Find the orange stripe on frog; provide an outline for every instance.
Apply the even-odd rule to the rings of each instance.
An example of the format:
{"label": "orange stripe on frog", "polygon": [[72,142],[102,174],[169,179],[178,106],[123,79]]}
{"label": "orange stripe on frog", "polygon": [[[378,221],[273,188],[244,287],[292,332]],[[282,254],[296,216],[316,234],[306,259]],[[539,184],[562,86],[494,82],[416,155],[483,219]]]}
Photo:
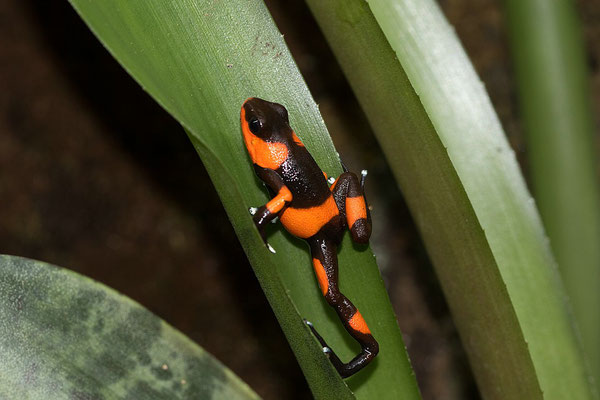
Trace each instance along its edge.
{"label": "orange stripe on frog", "polygon": [[286,145],[282,143],[272,142],[267,142],[252,133],[245,118],[245,110],[242,106],[241,113],[241,122],[244,141],[251,159],[252,159],[253,163],[265,168],[275,170],[288,158],[288,149]]}
{"label": "orange stripe on frog", "polygon": [[266,204],[267,209],[272,213],[278,213],[284,206],[286,202],[292,202],[292,195],[289,189],[285,186],[283,186],[275,197]]}
{"label": "orange stripe on frog", "polygon": [[289,232],[294,235],[301,238],[308,238],[314,235],[335,216],[339,215],[339,211],[332,195],[330,195],[325,202],[317,206],[308,208],[295,208],[291,206],[286,209],[280,217],[280,221]]}
{"label": "orange stripe on frog", "polygon": [[324,296],[328,293],[329,283],[327,277],[326,272],[322,264],[318,259],[314,258],[313,259],[313,265],[317,278],[320,287]]}
{"label": "orange stripe on frog", "polygon": [[362,218],[365,219],[367,218],[366,204],[363,196],[359,196],[355,197],[347,197],[345,202],[347,223],[349,228],[351,228],[357,220]]}
{"label": "orange stripe on frog", "polygon": [[366,323],[360,312],[359,313],[358,309],[349,321],[349,324],[351,327],[353,329],[364,334],[371,334],[371,332]]}
{"label": "orange stripe on frog", "polygon": [[293,133],[292,131],[292,137],[294,141],[298,146],[305,147],[301,140],[299,138],[294,131]]}

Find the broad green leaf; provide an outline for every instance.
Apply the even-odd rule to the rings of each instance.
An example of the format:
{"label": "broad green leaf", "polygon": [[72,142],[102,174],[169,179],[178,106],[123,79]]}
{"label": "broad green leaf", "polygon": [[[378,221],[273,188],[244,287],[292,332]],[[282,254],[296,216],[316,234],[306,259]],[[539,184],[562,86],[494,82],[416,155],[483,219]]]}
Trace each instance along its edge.
{"label": "broad green leaf", "polygon": [[342,381],[321,351],[321,347],[304,324],[302,318],[309,319],[337,352],[346,360],[358,352],[357,346],[344,331],[340,322],[324,301],[314,278],[306,244],[278,230],[270,234],[269,240],[278,253],[273,255],[265,248],[248,214],[248,207],[263,205],[267,200],[267,193],[254,175],[242,141],[239,120],[240,106],[246,98],[254,96],[281,103],[288,109],[292,126],[327,174],[334,177],[341,172],[339,161],[318,110],[264,4],[254,0],[181,0],[177,1],[151,0],[70,0],[74,7],[110,52],[151,95],[185,127],[211,177],[256,274],[301,366],[315,397],[326,399],[353,398],[347,382],[359,398],[393,397],[411,399],[419,396],[399,330],[372,253],[367,249],[354,247],[346,237],[339,256],[341,289],[361,311],[379,342],[381,351],[375,362],[355,377]]}
{"label": "broad green leaf", "polygon": [[581,334],[584,347],[597,383],[600,379],[600,292],[600,185],[597,172],[597,148],[594,133],[594,118],[590,101],[590,85],[587,75],[584,48],[574,4],[569,0],[548,1],[544,0],[522,1],[506,0],[506,7],[525,131],[527,139],[533,190],[561,272]]}
{"label": "broad green leaf", "polygon": [[258,399],[257,395],[233,373],[182,334],[136,303],[99,283],[70,271],[32,260],[11,256],[0,256],[0,369],[0,398],[9,400],[46,399],[232,399]]}
{"label": "broad green leaf", "polygon": [[569,319],[562,289],[551,253],[534,203],[527,190],[515,159],[484,89],[458,40],[433,0],[337,0],[328,1],[306,0],[338,59],[373,127],[420,230],[432,259],[484,399],[587,399],[592,396],[575,336]]}

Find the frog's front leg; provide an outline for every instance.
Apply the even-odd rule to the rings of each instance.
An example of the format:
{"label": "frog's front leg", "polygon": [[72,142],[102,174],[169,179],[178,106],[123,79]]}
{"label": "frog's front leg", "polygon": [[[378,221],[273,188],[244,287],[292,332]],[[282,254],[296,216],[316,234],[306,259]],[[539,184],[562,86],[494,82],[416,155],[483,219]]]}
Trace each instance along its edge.
{"label": "frog's front leg", "polygon": [[265,168],[255,165],[255,171],[258,176],[271,190],[275,195],[268,203],[254,210],[253,215],[253,219],[266,245],[273,251],[268,244],[265,235],[265,227],[284,210],[291,201],[293,197],[280,175],[275,171],[271,169]]}

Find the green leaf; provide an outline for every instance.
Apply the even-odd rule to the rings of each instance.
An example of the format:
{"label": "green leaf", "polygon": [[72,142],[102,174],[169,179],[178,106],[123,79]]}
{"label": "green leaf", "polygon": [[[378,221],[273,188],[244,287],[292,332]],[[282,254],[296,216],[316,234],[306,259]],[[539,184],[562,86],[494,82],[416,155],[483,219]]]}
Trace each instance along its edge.
{"label": "green leaf", "polygon": [[431,0],[351,0],[307,0],[377,135],[423,237],[448,301],[483,397],[490,399],[586,399],[592,396],[578,346],[568,315],[556,269],[535,205],[526,188],[513,152],[508,145],[488,97],[465,53],[435,2]]}
{"label": "green leaf", "polygon": [[547,229],[581,334],[584,348],[597,382],[600,382],[600,293],[598,286],[600,279],[600,185],[597,173],[597,148],[594,135],[594,118],[590,101],[590,85],[587,74],[584,46],[574,6],[570,0],[548,1],[544,0],[524,1],[506,0],[506,7],[526,136],[533,188],[544,223]]}
{"label": "green leaf", "polygon": [[0,376],[0,399],[209,399],[257,399],[258,397],[247,385],[210,355],[179,332],[133,301],[100,284],[73,272],[40,262],[12,256],[0,256]]}
{"label": "green leaf", "polygon": [[110,52],[149,93],[185,127],[211,177],[234,227],[270,303],[297,357],[315,398],[338,399],[354,397],[346,382],[359,398],[373,398],[388,396],[407,399],[420,398],[395,318],[372,254],[368,249],[353,247],[346,237],[339,256],[341,289],[361,311],[380,344],[380,354],[371,366],[344,383],[322,353],[321,347],[302,321],[303,316],[310,320],[333,348],[346,360],[356,354],[358,350],[322,297],[314,277],[306,245],[279,230],[270,235],[269,241],[278,252],[274,255],[266,250],[248,214],[248,207],[265,204],[268,197],[254,174],[242,141],[239,120],[240,106],[247,97],[256,96],[285,105],[289,112],[291,124],[324,171],[332,177],[341,172],[339,161],[320,115],[280,35],[262,2],[237,0],[221,1],[180,0],[175,2],[160,0],[70,0],[74,7]]}

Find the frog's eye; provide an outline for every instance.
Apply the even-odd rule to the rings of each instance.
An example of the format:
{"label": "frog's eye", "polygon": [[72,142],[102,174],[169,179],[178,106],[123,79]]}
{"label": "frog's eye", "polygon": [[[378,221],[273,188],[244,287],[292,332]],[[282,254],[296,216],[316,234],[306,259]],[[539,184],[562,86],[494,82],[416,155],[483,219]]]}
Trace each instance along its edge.
{"label": "frog's eye", "polygon": [[255,118],[252,118],[248,123],[250,131],[254,134],[257,134],[260,130],[262,128],[262,124],[259,119]]}

